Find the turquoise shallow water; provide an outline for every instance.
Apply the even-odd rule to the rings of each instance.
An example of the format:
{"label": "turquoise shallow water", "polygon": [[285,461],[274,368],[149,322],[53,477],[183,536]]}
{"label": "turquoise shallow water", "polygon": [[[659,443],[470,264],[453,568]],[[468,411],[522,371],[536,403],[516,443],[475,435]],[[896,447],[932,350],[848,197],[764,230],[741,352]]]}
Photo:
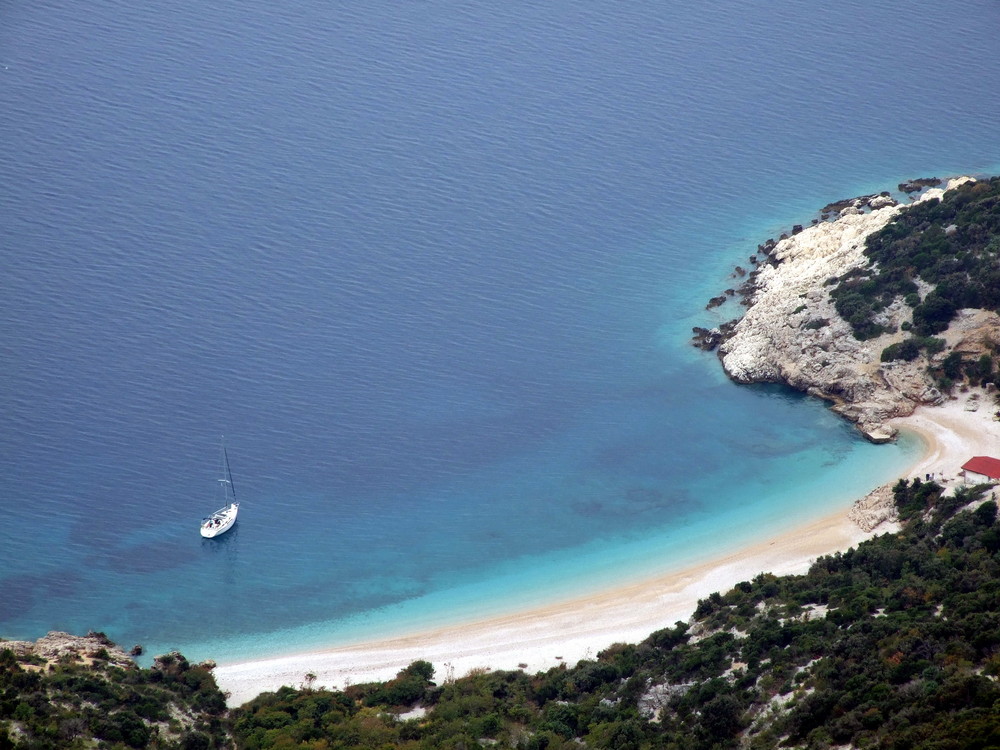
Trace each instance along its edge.
{"label": "turquoise shallow water", "polygon": [[[3,223],[0,397],[0,636],[33,638],[48,629],[102,630],[123,643],[220,659],[366,636],[538,601],[649,574],[831,510],[896,474],[913,457],[913,445],[870,446],[819,404],[777,388],[746,388],[727,383],[714,358],[688,346],[689,330],[738,313],[703,309],[759,243],[838,198],[885,189],[917,175],[999,171],[994,5],[984,1],[953,9],[853,2],[816,12],[791,2],[761,9],[720,3],[608,5],[367,4],[363,12],[306,1],[290,7],[134,7],[108,0],[83,8],[58,1],[43,6],[14,2],[0,36],[0,219]],[[214,507],[218,438],[225,432],[242,509],[237,529],[211,544],[197,536],[197,521]]]}
{"label": "turquoise shallow water", "polygon": [[900,476],[924,448],[919,437],[903,435],[897,451],[873,454],[863,451],[847,456],[832,475],[839,485],[830,487],[831,473],[807,476],[816,467],[804,466],[781,483],[785,487],[755,486],[705,488],[719,500],[713,510],[686,517],[679,524],[662,526],[626,539],[618,537],[596,539],[563,551],[512,560],[489,569],[445,578],[428,593],[331,621],[315,622],[279,630],[266,637],[234,635],[187,647],[185,651],[225,655],[232,661],[262,658],[373,640],[381,640],[439,627],[542,606],[690,567],[791,529],[846,506],[872,488],[874,483]]}

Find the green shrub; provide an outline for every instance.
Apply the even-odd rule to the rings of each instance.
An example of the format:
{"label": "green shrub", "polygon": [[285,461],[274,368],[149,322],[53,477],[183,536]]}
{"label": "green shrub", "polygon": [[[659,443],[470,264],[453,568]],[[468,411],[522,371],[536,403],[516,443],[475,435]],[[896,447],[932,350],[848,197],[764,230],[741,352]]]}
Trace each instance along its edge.
{"label": "green shrub", "polygon": [[[867,238],[865,253],[871,268],[857,269],[839,278],[831,291],[837,311],[852,327],[855,337],[864,341],[881,333],[873,318],[896,298],[902,298],[913,311],[912,330],[924,338],[946,330],[958,309],[971,306],[1000,312],[1000,271],[995,262],[1000,246],[1000,178],[991,178],[962,186],[945,194],[943,200],[931,200],[912,205],[898,215],[895,221]],[[918,278],[935,287],[922,300],[915,282]],[[952,223],[958,231],[945,232]]]}
{"label": "green shrub", "polygon": [[929,355],[940,353],[946,346],[946,342],[944,339],[935,337],[927,337],[921,340],[921,346],[927,353]]}
{"label": "green shrub", "polygon": [[911,361],[915,359],[919,356],[921,349],[920,341],[911,337],[911,338],[890,345],[883,350],[880,358],[882,362],[888,362],[896,360]]}

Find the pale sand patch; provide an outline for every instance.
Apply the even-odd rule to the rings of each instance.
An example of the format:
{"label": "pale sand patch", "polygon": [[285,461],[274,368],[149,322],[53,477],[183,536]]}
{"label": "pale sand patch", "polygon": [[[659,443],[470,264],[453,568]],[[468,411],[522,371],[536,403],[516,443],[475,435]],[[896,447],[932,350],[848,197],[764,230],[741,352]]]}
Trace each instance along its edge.
{"label": "pale sand patch", "polygon": [[891,424],[901,429],[915,431],[928,443],[928,451],[911,473],[922,478],[928,473],[934,474],[936,479],[943,479],[945,486],[952,486],[961,481],[961,465],[971,457],[980,455],[1000,457],[1000,422],[993,417],[998,408],[992,396],[976,389],[946,401],[943,405],[931,407],[920,407],[909,417],[892,420]]}
{"label": "pale sand patch", "polygon": [[[779,575],[804,573],[817,557],[845,550],[872,536],[890,530],[882,526],[867,534],[851,522],[845,509],[827,517],[705,563],[599,593],[555,603],[551,605],[471,623],[410,634],[406,636],[290,656],[218,666],[214,672],[221,689],[230,693],[229,705],[240,705],[264,691],[273,691],[284,685],[301,686],[308,672],[316,675],[315,687],[343,688],[347,685],[389,679],[414,660],[425,659],[435,664],[437,682],[464,675],[474,668],[516,669],[523,663],[529,673],[595,656],[599,651],[615,643],[638,643],[652,632],[690,617],[699,599],[715,591],[725,592],[738,582],[750,579],[763,571]],[[923,477],[931,471],[953,486],[960,480],[960,465],[974,455],[1000,455],[1000,423],[992,419],[995,408],[986,396],[977,412],[966,411],[967,395],[938,407],[920,409],[911,417],[894,420],[895,427],[916,431],[927,443],[926,453],[907,475]]]}

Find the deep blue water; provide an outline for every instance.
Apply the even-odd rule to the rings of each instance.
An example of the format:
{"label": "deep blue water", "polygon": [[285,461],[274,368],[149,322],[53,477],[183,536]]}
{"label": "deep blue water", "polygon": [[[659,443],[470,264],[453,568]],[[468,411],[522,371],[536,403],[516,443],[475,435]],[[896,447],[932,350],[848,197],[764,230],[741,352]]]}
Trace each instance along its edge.
{"label": "deep blue water", "polygon": [[[440,617],[467,617],[488,607],[518,606],[693,560],[713,548],[831,510],[905,467],[916,446],[871,447],[817,403],[776,388],[740,388],[725,381],[715,360],[688,347],[690,328],[737,315],[736,308],[702,309],[758,244],[832,200],[887,188],[913,176],[1000,172],[998,6],[987,0],[962,5],[848,2],[822,7],[799,3],[413,3],[153,4],[13,1],[0,12],[0,417],[0,636],[36,637],[48,629],[104,630],[116,640],[222,659],[287,647],[287,642],[362,637]],[[215,507],[218,442],[225,432],[242,511],[237,529],[216,542],[202,542],[196,524]]]}

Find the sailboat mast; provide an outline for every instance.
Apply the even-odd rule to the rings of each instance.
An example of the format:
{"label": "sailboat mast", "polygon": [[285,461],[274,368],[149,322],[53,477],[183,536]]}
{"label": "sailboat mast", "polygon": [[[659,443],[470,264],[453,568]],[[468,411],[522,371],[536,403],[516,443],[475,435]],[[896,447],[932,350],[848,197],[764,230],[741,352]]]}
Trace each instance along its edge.
{"label": "sailboat mast", "polygon": [[224,507],[229,505],[229,490],[227,486],[230,482],[227,476],[227,470],[228,464],[227,460],[224,435],[220,440],[220,448],[222,455],[222,464],[220,468],[222,475],[218,480],[223,490],[222,502]]}
{"label": "sailboat mast", "polygon": [[229,466],[228,456],[224,442],[223,445],[223,450],[225,466],[227,475],[230,487],[232,489],[233,501],[236,502],[235,486],[233,482],[232,477],[231,470]]}

